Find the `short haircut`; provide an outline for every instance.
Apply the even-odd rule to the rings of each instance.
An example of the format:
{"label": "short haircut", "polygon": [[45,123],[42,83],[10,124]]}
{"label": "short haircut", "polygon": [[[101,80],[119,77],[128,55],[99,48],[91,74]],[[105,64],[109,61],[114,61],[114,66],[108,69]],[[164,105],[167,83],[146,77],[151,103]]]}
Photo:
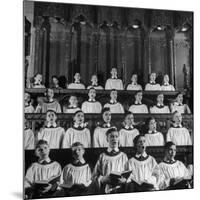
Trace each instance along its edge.
{"label": "short haircut", "polygon": [[48,147],[48,142],[45,140],[39,140],[36,145],[36,148],[35,149],[39,148],[40,145],[47,145]]}
{"label": "short haircut", "polygon": [[55,110],[49,109],[46,111],[46,116],[48,112],[53,112],[57,117],[57,114]]}
{"label": "short haircut", "polygon": [[74,148],[72,147],[76,147],[81,146],[84,150],[84,145],[83,144],[79,142],[74,142],[76,143],[73,143],[71,147]]}
{"label": "short haircut", "polygon": [[88,91],[88,94],[90,90],[95,90],[95,91],[97,90],[93,87],[90,87]]}
{"label": "short haircut", "polygon": [[80,113],[79,112],[84,114],[85,113],[81,110],[77,110],[74,114],[74,118],[76,115],[76,114]]}
{"label": "short haircut", "polygon": [[108,107],[104,107],[106,108],[103,108],[101,113],[103,116],[104,112],[108,112],[109,111],[110,113],[110,108]]}
{"label": "short haircut", "polygon": [[144,137],[144,135],[140,134],[141,135],[137,135],[133,140],[134,146],[135,148],[137,144],[139,139],[141,138],[139,137]]}
{"label": "short haircut", "polygon": [[53,74],[52,79],[55,78],[59,81],[59,80],[58,76],[54,75]]}
{"label": "short haircut", "polygon": [[145,123],[148,128],[148,126],[151,120],[155,120],[156,122],[156,119],[152,116],[151,116],[148,118],[147,119]]}
{"label": "short haircut", "polygon": [[143,93],[143,91],[141,90],[137,90],[139,91],[136,91],[134,95],[136,96],[138,93]]}
{"label": "short haircut", "polygon": [[175,145],[176,147],[175,143],[174,143],[171,141],[168,142],[167,141],[164,147],[165,150],[169,149],[171,146]]}
{"label": "short haircut", "polygon": [[125,114],[125,118],[129,115],[133,115],[133,113],[129,111],[126,111]]}
{"label": "short haircut", "polygon": [[118,91],[115,89],[113,89],[109,92],[111,93],[113,91]]}
{"label": "short haircut", "polygon": [[183,92],[178,92],[176,96],[176,99],[180,94],[183,95],[184,95]]}
{"label": "short haircut", "polygon": [[118,132],[117,128],[115,127],[111,127],[113,128],[108,129],[106,133],[107,138],[109,135],[110,134],[113,132]]}

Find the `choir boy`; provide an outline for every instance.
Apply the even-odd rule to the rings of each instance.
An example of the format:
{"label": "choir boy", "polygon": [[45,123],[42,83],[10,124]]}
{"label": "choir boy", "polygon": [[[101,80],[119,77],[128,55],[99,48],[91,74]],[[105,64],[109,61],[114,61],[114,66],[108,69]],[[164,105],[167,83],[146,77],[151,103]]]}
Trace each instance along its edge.
{"label": "choir boy", "polygon": [[98,79],[97,75],[92,75],[91,80],[91,85],[88,86],[87,89],[94,88],[96,89],[94,90],[103,90],[103,87],[99,85],[98,84]]}
{"label": "choir boy", "polygon": [[81,78],[80,73],[75,73],[74,78],[74,83],[70,83],[68,86],[68,89],[85,89],[85,85],[82,83],[81,82]]}
{"label": "choir boy", "polygon": [[[25,180],[25,193],[26,197],[30,198],[39,198],[43,197],[44,198],[51,197],[55,191],[57,187],[57,176],[58,178],[58,182],[62,171],[59,163],[55,161],[52,161],[49,156],[50,150],[47,141],[43,140],[39,140],[36,146],[35,153],[35,154],[38,158],[38,161],[33,163],[32,164],[28,169],[26,173]],[[50,180],[55,179],[54,183],[49,183]]]}
{"label": "choir boy", "polygon": [[148,146],[163,146],[164,144],[164,138],[162,133],[157,131],[157,123],[155,119],[156,118],[150,117],[147,121],[148,133],[145,134],[146,144]]}
{"label": "choir boy", "polygon": [[88,101],[83,102],[82,107],[83,108],[81,108],[84,113],[101,113],[102,107],[101,103],[95,100],[96,96],[96,90],[94,88],[90,88],[88,94],[89,97]]}
{"label": "choir boy", "polygon": [[72,95],[70,96],[68,102],[69,100],[69,104],[67,106],[63,106],[63,113],[74,113],[79,110],[80,110],[79,106],[78,105],[78,100],[76,96],[74,95]]}
{"label": "choir boy", "polygon": [[192,145],[192,142],[190,134],[187,128],[183,127],[182,124],[182,115],[178,111],[174,111],[172,119],[173,123],[172,127],[170,127],[167,133],[167,141],[171,141],[177,145]]}
{"label": "choir boy", "polygon": [[111,122],[111,115],[110,108],[103,108],[102,113],[103,123],[100,124],[95,128],[93,136],[93,147],[97,148],[104,147],[108,147],[108,143],[106,133],[108,130],[109,129],[112,127]]}
{"label": "choir boy", "polygon": [[161,90],[161,88],[160,84],[156,83],[156,73],[151,73],[150,75],[150,79],[149,83],[146,84],[145,89],[147,91],[152,91],[155,90],[153,91],[159,90],[157,91]]}
{"label": "choir boy", "polygon": [[175,91],[175,89],[173,85],[169,83],[169,78],[168,74],[165,74],[163,78],[163,85],[161,86],[161,90],[164,91]]}
{"label": "choir boy", "polygon": [[52,75],[52,88],[55,89],[62,89],[59,85],[59,81],[58,77],[54,75],[53,77]]}
{"label": "choir boy", "polygon": [[157,96],[156,101],[157,101],[156,105],[155,105],[151,107],[150,108],[150,113],[155,114],[161,114],[159,113],[164,114],[162,113],[169,114],[170,112],[169,107],[166,105],[164,105],[164,97],[163,93],[159,93]]}
{"label": "choir boy", "polygon": [[35,137],[33,132],[30,128],[27,120],[25,118],[25,122],[24,135],[24,148],[25,150],[34,149],[35,147]]}
{"label": "choir boy", "polygon": [[41,129],[38,133],[38,140],[46,140],[48,142],[50,150],[51,149],[57,149],[61,148],[62,142],[65,132],[65,130],[61,127],[58,126],[56,122],[57,118],[56,112],[52,110],[48,110],[46,114],[46,124],[45,128]]}
{"label": "choir boy", "polygon": [[104,107],[109,107],[112,114],[113,113],[124,113],[124,109],[122,105],[122,104],[117,101],[117,94],[118,96],[117,91],[118,90],[112,89],[110,93],[110,98],[111,96],[110,102],[105,104]]}
{"label": "choir boy", "polygon": [[110,74],[111,72],[111,78],[107,79],[105,86],[105,90],[111,90],[113,89],[118,90],[123,90],[123,84],[122,80],[117,77],[117,68],[112,68]]}
{"label": "choir boy", "polygon": [[45,87],[42,83],[42,78],[43,80],[42,75],[42,74],[37,73],[34,77],[34,82],[32,87],[35,88],[45,88]]}
{"label": "choir boy", "polygon": [[132,83],[127,86],[127,90],[142,90],[142,89],[141,85],[137,83],[138,78],[137,74],[133,74],[131,79]]}
{"label": "choir boy", "polygon": [[83,144],[85,148],[87,148],[91,147],[91,140],[90,131],[86,126],[84,114],[81,110],[79,110],[75,113],[74,114],[74,118],[73,116],[74,123],[72,127],[68,128],[64,136],[63,143],[62,147],[65,148],[71,148],[73,143],[78,142],[82,143]]}
{"label": "choir boy", "polygon": [[25,109],[24,113],[34,113],[34,108],[31,104],[31,98],[29,93],[25,93],[24,96],[24,100],[25,104],[24,109]]}
{"label": "choir boy", "polygon": [[139,131],[134,127],[134,117],[132,113],[131,112],[127,112],[125,115],[125,117],[124,121],[123,126],[120,130],[119,132],[120,136],[120,146],[125,147],[129,147],[134,145],[133,142],[134,138],[138,135],[139,135]]}
{"label": "choir boy", "polygon": [[124,178],[119,178],[117,181],[118,186],[114,187],[112,186],[112,182],[110,174],[113,172],[117,172],[120,173],[127,170],[127,163],[128,159],[126,154],[120,151],[118,147],[119,143],[119,134],[116,128],[110,128],[106,133],[109,146],[105,152],[101,153],[95,166],[93,176],[94,181],[96,181],[99,189],[100,193],[109,193],[118,192],[122,192],[125,182],[126,184],[126,179]]}
{"label": "choir boy", "polygon": [[142,91],[137,91],[135,94],[135,100],[134,104],[129,107],[129,111],[133,113],[148,113],[148,109],[146,105],[142,103],[143,93]]}

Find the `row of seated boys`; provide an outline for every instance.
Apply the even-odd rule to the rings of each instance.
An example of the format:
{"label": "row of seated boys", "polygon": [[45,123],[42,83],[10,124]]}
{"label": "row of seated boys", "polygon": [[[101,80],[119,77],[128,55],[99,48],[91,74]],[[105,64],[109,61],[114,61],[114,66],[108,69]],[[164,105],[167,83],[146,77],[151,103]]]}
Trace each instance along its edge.
{"label": "row of seated boys", "polygon": [[108,147],[104,152],[100,154],[93,171],[91,169],[84,157],[85,150],[83,144],[79,142],[73,143],[71,147],[72,153],[72,161],[62,169],[59,163],[50,159],[49,155],[50,151],[47,140],[39,140],[36,146],[35,153],[38,158],[38,161],[33,163],[26,172],[25,179],[25,192],[26,198],[56,197],[67,196],[75,196],[95,194],[103,194],[129,192],[136,192],[158,190],[175,189],[192,188],[193,172],[192,164],[186,167],[181,161],[175,159],[176,153],[176,146],[172,141],[165,143],[165,155],[163,160],[159,164],[154,157],[146,153],[146,138],[142,135],[137,135],[133,141],[136,152],[129,160],[125,153],[119,150],[118,146],[119,142],[119,133],[115,128],[111,128],[106,133],[108,143]]}
{"label": "row of seated boys", "polygon": [[[84,113],[80,110],[74,113],[73,119],[74,123],[72,127],[69,127],[66,131],[56,123],[57,117],[56,113],[52,110],[48,110],[46,114],[46,118],[45,127],[41,128],[37,134],[34,134],[30,128],[25,128],[24,139],[25,149],[34,149],[34,144],[39,140],[46,140],[48,143],[50,148],[56,149],[61,148],[71,148],[71,145],[75,142],[80,142],[87,148],[93,147],[95,148],[104,147],[108,147],[108,142],[106,136],[106,132],[113,126],[111,122],[111,113],[109,108],[104,108],[102,112],[102,117],[103,121],[94,129],[93,136],[87,127],[87,123],[85,121]],[[172,117],[173,125],[168,129],[166,137],[166,141],[173,141],[177,145],[192,145],[192,140],[188,129],[182,126],[182,116],[180,112],[175,111]],[[119,146],[125,147],[129,146],[133,146],[133,140],[137,135],[141,134],[135,126],[134,117],[132,112],[126,112],[125,117],[123,124],[119,132],[120,136]],[[165,144],[165,140],[163,134],[157,130],[157,124],[155,118],[150,117],[147,122],[146,126],[147,130],[145,133],[146,142],[148,146],[162,146]]]}
{"label": "row of seated boys", "polygon": [[[46,99],[38,98],[38,104],[35,109],[31,102],[31,97],[29,93],[25,93],[25,113],[44,113],[48,110],[51,109],[58,113],[73,113],[80,109],[85,113],[101,113],[103,107],[109,107],[112,113],[125,113],[124,108],[122,104],[118,100],[118,94],[117,90],[111,90],[110,95],[110,101],[103,106],[100,102],[96,100],[96,91],[94,88],[90,88],[88,92],[88,100],[83,102],[79,108],[77,97],[75,95],[71,95],[69,99],[69,105],[63,105],[62,109],[60,104],[54,97],[54,90],[49,88],[48,88],[45,94]],[[190,109],[188,105],[183,103],[183,93],[178,93],[173,103],[170,104],[170,106],[164,104],[164,95],[162,92],[157,95],[155,105],[149,107],[145,104],[142,103],[143,95],[143,91],[137,91],[135,94],[135,99],[134,104],[130,105],[128,110],[133,113],[168,113],[172,113],[176,110],[183,114],[185,113],[189,114],[191,113]]]}
{"label": "row of seated boys", "polygon": [[[142,86],[137,82],[138,78],[137,74],[133,74],[131,79],[131,83],[125,88],[121,79],[119,79],[117,74],[117,70],[116,68],[112,68],[110,74],[111,72],[111,77],[106,81],[105,86],[105,90],[112,90],[110,89],[123,90],[125,89],[130,90],[142,90]],[[169,77],[166,73],[163,78],[163,86],[158,83],[156,83],[156,73],[151,73],[149,77],[150,82],[145,85],[145,91],[159,90],[166,91],[175,91],[175,90],[174,86],[169,83]],[[81,82],[81,77],[80,73],[75,73],[74,78],[74,82],[69,84],[66,89],[86,89],[85,85]],[[33,84],[29,84],[28,88],[45,88],[45,87],[42,83],[42,75],[38,73],[34,77],[34,82]],[[104,89],[102,86],[98,85],[98,79],[97,75],[92,75],[91,80],[91,85],[90,85],[86,88],[89,89],[92,87],[98,90],[102,90]],[[59,78],[56,76],[52,76],[52,88],[59,89],[63,89],[60,86],[59,82]]]}

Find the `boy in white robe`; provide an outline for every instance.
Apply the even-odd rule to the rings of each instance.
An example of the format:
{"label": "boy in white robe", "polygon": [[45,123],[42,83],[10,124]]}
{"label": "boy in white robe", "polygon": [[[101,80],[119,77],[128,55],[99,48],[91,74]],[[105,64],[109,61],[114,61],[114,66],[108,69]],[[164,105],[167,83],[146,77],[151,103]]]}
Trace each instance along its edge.
{"label": "boy in white robe", "polygon": [[109,107],[112,114],[113,113],[124,113],[124,109],[121,103],[117,102],[117,90],[113,89],[112,91],[111,89],[110,95],[111,99],[110,102],[105,104],[104,107]]}
{"label": "boy in white robe", "polygon": [[190,134],[187,128],[183,127],[182,124],[182,114],[177,111],[176,110],[173,114],[173,119],[172,117],[173,122],[174,122],[172,127],[170,127],[167,133],[166,139],[167,141],[171,141],[177,145],[192,145],[192,142]]}
{"label": "boy in white robe", "polygon": [[161,88],[160,84],[157,84],[156,81],[156,73],[151,73],[150,75],[150,79],[149,83],[147,83],[145,87],[145,91],[157,91],[161,90]]}
{"label": "boy in white robe", "polygon": [[176,97],[176,98],[175,102],[171,104],[171,111],[172,113],[176,111],[177,111],[182,114],[191,114],[191,112],[189,106],[187,104],[183,104],[183,95],[182,93],[178,93]]}
{"label": "boy in white robe", "polygon": [[142,91],[137,91],[135,94],[135,100],[134,104],[129,107],[129,111],[133,113],[148,113],[148,109],[146,105],[142,103],[143,93]]}
{"label": "boy in white robe", "polygon": [[83,144],[85,148],[87,148],[91,147],[91,138],[90,131],[86,126],[84,114],[81,110],[78,110],[74,115],[74,119],[73,117],[74,123],[73,127],[68,128],[64,136],[63,141],[62,148],[71,148],[72,144],[76,142],[79,142]]}
{"label": "boy in white robe", "polygon": [[108,147],[109,144],[108,143],[106,134],[107,130],[111,128],[112,127],[111,122],[111,115],[110,108],[103,108],[102,113],[103,123],[98,125],[95,129],[94,131],[93,138],[93,147],[98,148],[104,147]]}
{"label": "boy in white robe", "polygon": [[25,119],[25,123],[24,136],[24,149],[27,150],[34,149],[35,147],[35,137],[33,132],[29,127],[28,123]]}
{"label": "boy in white robe", "polygon": [[24,110],[25,108],[24,113],[34,113],[34,108],[31,104],[31,98],[29,93],[25,93],[24,96],[24,103],[25,103],[24,108]]}
{"label": "boy in white robe", "polygon": [[66,165],[63,169],[60,180],[60,187],[63,189],[59,192],[62,193],[62,196],[75,196],[86,195],[90,192],[90,188],[89,188],[92,182],[91,177],[92,179],[91,170],[89,164],[85,162],[84,156],[83,158],[85,152],[84,145],[79,142],[75,142],[77,143],[72,144],[72,162]]}
{"label": "boy in white robe", "polygon": [[111,89],[119,90],[123,90],[123,83],[121,79],[118,79],[117,74],[117,70],[116,68],[112,68],[110,74],[111,72],[111,78],[107,79],[105,86],[105,90],[113,90]]}
{"label": "boy in white robe", "polygon": [[133,171],[129,179],[130,183],[128,184],[127,189],[128,192],[134,192],[143,191],[156,190],[158,189],[159,177],[160,173],[158,165],[155,159],[151,156],[146,153],[146,140],[144,136],[140,135],[139,135],[135,137],[134,142],[134,146],[136,149],[136,153],[128,162],[128,169]]}
{"label": "boy in white robe", "polygon": [[75,73],[74,78],[74,83],[70,83],[67,88],[70,89],[85,89],[85,85],[80,82],[81,80],[81,78],[80,73]]}
{"label": "boy in white robe", "polygon": [[181,161],[175,160],[176,152],[176,145],[172,142],[167,142],[165,146],[165,155],[164,159],[160,164],[159,162],[159,166],[161,173],[161,177],[159,186],[161,190],[166,189],[182,189],[191,188],[190,183],[191,178],[192,180],[192,172],[188,169],[186,167]]}
{"label": "boy in white robe", "polygon": [[38,133],[37,139],[40,140],[46,140],[48,142],[50,150],[51,149],[57,149],[61,148],[62,144],[62,142],[65,132],[64,128],[57,126],[56,119],[57,121],[57,117],[56,113],[52,110],[48,110],[46,114],[46,124],[45,128],[41,129]]}
{"label": "boy in white robe", "polygon": [[96,89],[94,90],[103,90],[103,87],[99,85],[98,84],[98,79],[97,75],[92,75],[91,80],[91,85],[88,86],[87,89],[94,88]]}
{"label": "boy in white robe", "polygon": [[81,108],[84,113],[101,113],[102,107],[101,103],[95,100],[96,94],[96,90],[94,88],[90,88],[88,94],[89,98],[88,101],[86,101],[82,103],[82,107]]}
{"label": "boy in white robe", "polygon": [[124,178],[119,178],[117,181],[117,187],[113,188],[110,175],[113,172],[122,172],[127,170],[127,163],[128,159],[126,154],[120,151],[118,147],[119,141],[119,134],[116,128],[112,128],[107,131],[107,138],[109,145],[108,149],[105,152],[101,153],[95,166],[93,174],[93,180],[97,182],[98,187],[100,193],[105,193],[122,192],[123,190],[124,184],[126,183],[126,179]]}
{"label": "boy in white robe", "polygon": [[42,83],[42,74],[37,73],[34,77],[34,84],[33,82],[32,88],[45,88],[45,87]]}
{"label": "boy in white robe", "polygon": [[142,90],[142,86],[141,85],[137,83],[138,78],[137,74],[133,74],[131,79],[132,83],[127,86],[127,90]]}
{"label": "boy in white robe", "polygon": [[123,128],[121,128],[119,132],[120,136],[119,146],[126,147],[134,146],[134,145],[133,141],[136,136],[139,135],[139,131],[135,128],[134,127],[134,117],[132,113],[131,112],[127,112],[125,115],[124,123],[122,124],[124,124]]}
{"label": "boy in white robe", "polygon": [[164,138],[162,133],[157,131],[156,128],[157,130],[157,124],[155,118],[152,117],[147,120],[147,121],[148,133],[145,134],[146,144],[146,146],[163,146],[164,144]]}
{"label": "boy in white robe", "polygon": [[59,85],[59,81],[58,77],[54,75],[53,77],[52,75],[52,89],[62,89]]}
{"label": "boy in white robe", "polygon": [[67,106],[63,106],[63,113],[74,113],[79,110],[81,109],[78,107],[78,100],[76,96],[74,95],[72,95],[70,96],[68,102],[69,100],[69,105]]}
{"label": "boy in white robe", "polygon": [[169,114],[170,112],[169,107],[165,105],[164,104],[164,97],[163,93],[159,93],[157,96],[156,101],[157,101],[156,105],[155,105],[151,107],[150,108],[150,113],[155,114],[160,114],[164,113]]}
{"label": "boy in white robe", "polygon": [[165,74],[163,78],[163,85],[161,86],[161,90],[164,91],[175,91],[175,89],[173,85],[169,84],[169,78],[168,74]]}
{"label": "boy in white robe", "polygon": [[40,104],[39,103],[36,109],[36,112],[39,113],[46,113],[48,109],[49,110],[53,110],[57,113],[61,113],[61,107],[57,100],[52,97],[54,97],[54,93],[53,89],[49,88],[48,87],[45,94],[46,96],[46,101],[43,101],[40,106]]}
{"label": "boy in white robe", "polygon": [[[51,197],[55,191],[57,187],[57,176],[58,178],[58,182],[62,171],[59,163],[55,161],[51,161],[49,157],[50,150],[47,141],[41,140],[39,140],[36,146],[35,153],[38,158],[38,162],[34,162],[28,169],[26,173],[24,184],[26,197],[31,198]],[[37,185],[39,182],[53,180],[51,179],[56,178],[55,182],[51,184],[50,183],[38,188]]]}

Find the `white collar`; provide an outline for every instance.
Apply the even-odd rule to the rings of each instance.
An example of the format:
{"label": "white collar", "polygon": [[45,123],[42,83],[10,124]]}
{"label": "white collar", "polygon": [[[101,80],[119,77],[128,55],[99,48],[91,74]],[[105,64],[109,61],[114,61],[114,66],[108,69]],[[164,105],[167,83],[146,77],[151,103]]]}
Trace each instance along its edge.
{"label": "white collar", "polygon": [[48,127],[46,128],[49,128],[53,126],[55,129],[57,126],[56,122],[55,121],[52,125],[49,121],[46,126]]}
{"label": "white collar", "polygon": [[123,127],[126,129],[134,129],[133,125],[130,126],[126,125]]}
{"label": "white collar", "polygon": [[98,86],[98,83],[92,83],[91,86]]}
{"label": "white collar", "polygon": [[105,127],[109,128],[111,127],[111,124],[109,123],[104,122],[103,125],[103,126],[107,126]]}
{"label": "white collar", "polygon": [[174,123],[173,125],[176,129],[176,127],[182,128],[182,126],[183,125]]}
{"label": "white collar", "polygon": [[89,102],[95,102],[97,100],[93,99],[90,98],[88,101]]}
{"label": "white collar", "polygon": [[135,104],[142,104],[140,100],[140,103],[139,101],[135,101]]}
{"label": "white collar", "polygon": [[182,103],[175,102],[174,104],[178,106],[182,106],[184,104]]}
{"label": "white collar", "polygon": [[156,84],[156,82],[154,81],[150,81],[150,84]]}
{"label": "white collar", "polygon": [[115,76],[111,76],[112,79],[118,79],[116,74]]}
{"label": "white collar", "polygon": [[44,159],[38,161],[40,164],[44,162],[45,160],[48,164],[49,162],[50,164],[51,160],[48,156],[48,158]]}
{"label": "white collar", "polygon": [[169,86],[171,84],[167,83],[164,83],[164,86]]}
{"label": "white collar", "polygon": [[80,84],[80,80],[78,81],[79,80],[75,80],[74,83],[76,84]]}
{"label": "white collar", "polygon": [[160,106],[164,106],[164,104],[157,103],[157,106],[160,107]]}
{"label": "white collar", "polygon": [[85,127],[85,123],[80,124],[80,125],[76,123],[74,123],[74,127],[77,128],[79,127],[84,128]]}
{"label": "white collar", "polygon": [[130,84],[134,85],[138,85],[136,81],[136,83],[131,82],[133,83]]}
{"label": "white collar", "polygon": [[110,103],[113,104],[117,103],[116,99],[114,102],[111,98]]}
{"label": "white collar", "polygon": [[153,134],[157,133],[156,129],[155,131],[149,130],[148,131],[149,134]]}
{"label": "white collar", "polygon": [[75,105],[69,105],[68,108],[77,108],[79,106]]}
{"label": "white collar", "polygon": [[135,157],[140,158],[141,156],[145,158],[147,157],[147,153],[145,152],[141,154],[137,153],[136,152]]}
{"label": "white collar", "polygon": [[109,152],[109,153],[114,150],[115,152],[119,152],[119,148],[117,147],[114,148],[114,149],[110,147],[108,147],[107,152]]}
{"label": "white collar", "polygon": [[75,160],[74,159],[75,163],[80,162],[82,164],[84,164],[86,162],[84,158],[83,158],[79,160]]}

